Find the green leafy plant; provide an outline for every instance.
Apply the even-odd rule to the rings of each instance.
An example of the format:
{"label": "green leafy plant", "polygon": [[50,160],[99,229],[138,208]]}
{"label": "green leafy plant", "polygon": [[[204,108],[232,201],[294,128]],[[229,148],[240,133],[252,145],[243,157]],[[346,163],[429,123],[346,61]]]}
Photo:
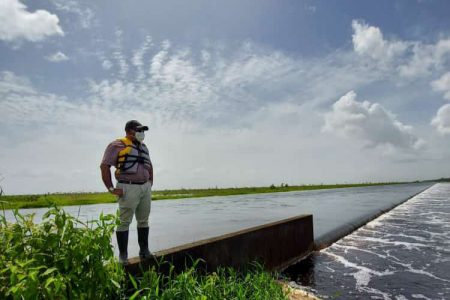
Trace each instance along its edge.
{"label": "green leafy plant", "polygon": [[142,277],[136,278],[126,273],[116,259],[110,242],[112,234],[117,224],[117,216],[101,214],[98,220],[84,222],[66,213],[59,208],[53,207],[45,214],[41,223],[37,224],[33,222],[34,215],[23,215],[14,210],[15,222],[7,222],[4,214],[0,216],[0,299],[202,299],[286,299],[285,293],[272,274],[265,271],[261,265],[254,264],[251,268],[239,272],[230,268],[220,268],[215,272],[207,274],[198,267],[199,261],[195,261],[182,271],[175,273],[174,266],[167,262],[160,261],[169,272],[161,272],[155,267],[143,273]]}
{"label": "green leafy plant", "polygon": [[110,241],[111,235],[116,225],[116,217],[112,215],[100,215],[99,220],[85,223],[71,216],[59,208],[52,208],[44,215],[42,223],[36,225],[33,221],[34,215],[23,216],[18,211],[14,211],[16,223],[7,223],[4,216],[0,216],[0,299],[4,297],[34,299],[38,298],[57,299],[65,298],[76,299],[98,298],[103,299],[118,296],[123,275],[122,269],[116,260]]}

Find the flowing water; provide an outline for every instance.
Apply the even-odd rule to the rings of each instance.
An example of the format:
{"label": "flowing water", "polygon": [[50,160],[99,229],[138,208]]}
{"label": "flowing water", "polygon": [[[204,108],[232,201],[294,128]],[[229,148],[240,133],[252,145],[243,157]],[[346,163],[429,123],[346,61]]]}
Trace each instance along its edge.
{"label": "flowing water", "polygon": [[286,274],[296,281],[298,285],[310,290],[320,297],[326,299],[450,299],[450,184],[443,183],[435,185],[366,225],[327,248],[312,255],[306,260],[287,270]]}

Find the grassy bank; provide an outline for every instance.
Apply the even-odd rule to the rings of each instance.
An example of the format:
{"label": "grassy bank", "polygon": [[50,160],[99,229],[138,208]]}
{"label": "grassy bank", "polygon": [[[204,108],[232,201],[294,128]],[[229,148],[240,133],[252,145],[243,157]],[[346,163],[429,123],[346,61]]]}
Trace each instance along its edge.
{"label": "grassy bank", "polygon": [[[263,193],[298,191],[336,188],[359,187],[392,184],[400,184],[400,182],[388,182],[386,183],[370,183],[348,184],[318,185],[306,185],[292,186],[284,185],[280,186],[258,187],[226,188],[192,189],[165,190],[153,191],[152,198],[154,200],[176,199],[183,198],[205,197],[212,196],[224,196]],[[102,193],[63,193],[36,195],[22,195],[2,196],[0,199],[3,204],[5,209],[47,207],[53,205],[62,206],[107,203],[111,203],[116,202],[116,197],[109,193],[106,192]]]}
{"label": "grassy bank", "polygon": [[277,275],[266,272],[259,264],[244,272],[238,272],[230,268],[221,268],[212,273],[199,272],[194,265],[177,274],[171,271],[165,274],[154,268],[145,271],[142,277],[134,278],[125,273],[115,257],[111,244],[111,236],[117,223],[117,218],[113,215],[101,215],[99,220],[85,223],[67,214],[62,210],[53,207],[45,215],[42,223],[34,224],[31,215],[23,216],[15,211],[16,223],[8,223],[0,213],[0,299],[202,299],[287,299],[287,294],[276,280]]}

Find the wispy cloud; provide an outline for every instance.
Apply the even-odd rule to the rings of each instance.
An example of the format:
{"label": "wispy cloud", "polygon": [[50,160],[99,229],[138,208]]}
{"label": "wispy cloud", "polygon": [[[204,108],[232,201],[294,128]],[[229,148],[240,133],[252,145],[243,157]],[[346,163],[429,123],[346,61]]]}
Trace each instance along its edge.
{"label": "wispy cloud", "polygon": [[367,69],[365,65],[354,60],[351,53],[336,53],[324,59],[306,60],[295,58],[278,51],[263,48],[251,43],[245,43],[235,50],[224,48],[206,47],[197,51],[187,48],[173,47],[169,41],[164,41],[159,48],[154,46],[150,47],[151,40],[148,36],[142,45],[128,58],[115,48],[110,55],[104,55],[99,59],[105,68],[105,62],[116,61],[115,65],[107,63],[107,68],[112,68],[117,73],[107,79],[90,81],[90,87],[94,101],[121,104],[132,103],[147,111],[155,112],[161,120],[185,119],[200,125],[236,127],[249,126],[243,117],[257,114],[274,103],[299,105],[307,103],[314,105],[319,105],[332,101],[338,94],[360,86],[377,78],[377,72]]}
{"label": "wispy cloud", "polygon": [[52,54],[45,57],[48,61],[53,62],[60,62],[69,60],[69,57],[62,52],[60,51],[57,52]]}
{"label": "wispy cloud", "polygon": [[112,47],[114,48],[113,57],[112,57],[116,62],[119,67],[119,76],[124,79],[127,75],[129,70],[129,65],[126,58],[125,54],[123,52],[123,32],[119,29],[115,31],[116,42],[114,46]]}
{"label": "wispy cloud", "polygon": [[142,45],[139,49],[135,50],[132,59],[132,63],[137,69],[137,80],[139,81],[143,80],[145,76],[145,72],[144,67],[145,66],[144,61],[144,57],[147,53],[149,49],[152,44],[152,39],[150,36],[146,36],[146,37]]}
{"label": "wispy cloud", "polygon": [[60,11],[74,14],[78,17],[79,23],[83,29],[87,29],[91,27],[94,21],[95,16],[94,12],[91,8],[87,7],[83,7],[80,2],[76,1],[68,0],[50,0],[55,5],[56,9]]}
{"label": "wispy cloud", "polygon": [[[14,186],[11,182],[25,173],[29,174],[29,190],[44,192],[52,180],[58,183],[60,190],[73,190],[81,186],[86,190],[98,190],[102,188],[98,175],[98,164],[104,147],[114,138],[122,134],[124,123],[129,119],[138,119],[152,127],[149,137],[160,187],[270,184],[280,180],[293,182],[299,179],[297,170],[301,167],[308,168],[308,183],[334,179],[323,177],[307,158],[313,153],[319,153],[321,147],[331,147],[327,143],[339,143],[328,138],[325,145],[318,130],[322,123],[317,106],[330,100],[329,96],[350,86],[358,86],[370,77],[363,78],[348,71],[349,67],[338,69],[336,59],[311,62],[295,58],[282,53],[247,43],[231,52],[226,49],[205,48],[198,51],[177,47],[166,41],[159,48],[148,50],[138,65],[132,64],[136,50],[128,57],[121,57],[129,67],[127,78],[122,78],[120,66],[114,65],[118,72],[105,79],[89,81],[88,97],[81,100],[38,91],[29,80],[6,72],[0,80],[1,93],[0,131],[8,131],[19,126],[26,129],[15,136],[15,154],[8,152],[6,156],[20,155],[29,158],[39,147],[30,145],[44,143],[56,145],[72,158],[68,164],[65,155],[56,158],[51,155],[41,157],[39,162],[27,161],[27,167],[38,168],[44,177],[32,174],[23,168],[13,172],[9,162],[2,163],[11,190],[26,192],[21,183]],[[55,171],[58,164],[77,171],[66,178]],[[262,161],[278,163],[269,170],[260,167]],[[334,163],[329,154],[323,154],[324,161],[333,169]],[[100,62],[114,58],[118,54],[113,50],[110,56],[104,56]],[[186,176],[185,170],[198,170]],[[73,177],[91,180],[77,180],[75,185]],[[66,146],[76,144],[72,150]]]}

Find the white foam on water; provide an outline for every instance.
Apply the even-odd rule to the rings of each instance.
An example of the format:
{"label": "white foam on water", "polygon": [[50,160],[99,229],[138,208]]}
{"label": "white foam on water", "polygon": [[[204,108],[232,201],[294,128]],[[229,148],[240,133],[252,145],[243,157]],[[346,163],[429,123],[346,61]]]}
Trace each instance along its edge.
{"label": "white foam on water", "polygon": [[[330,273],[334,273],[337,272],[333,269],[327,266],[326,268]],[[332,274],[331,276],[333,276]]]}
{"label": "white foam on water", "polygon": [[387,237],[401,237],[413,239],[420,242],[427,242],[430,240],[424,237],[414,235],[410,235],[402,233],[397,233],[393,234],[385,233],[384,236]]}
{"label": "white foam on water", "polygon": [[436,276],[429,272],[419,269],[408,268],[410,269],[406,270],[412,273],[423,275],[430,277],[434,279],[446,282],[450,282],[450,280],[444,279]]}
{"label": "white foam on water", "polygon": [[411,296],[416,299],[421,299],[432,300],[432,299],[425,296],[421,294],[412,294]]}
{"label": "white foam on water", "polygon": [[419,243],[406,242],[398,241],[393,241],[381,238],[369,237],[359,236],[355,236],[351,239],[356,239],[364,241],[376,243],[387,244],[395,246],[403,246],[408,250],[419,250],[420,252],[420,248],[427,247],[429,247],[425,244]]}
{"label": "white foam on water", "polygon": [[363,287],[365,288],[361,288],[361,290],[367,292],[365,293],[371,294],[370,298],[372,299],[376,299],[391,300],[391,294],[382,291],[377,289],[368,287]]}
{"label": "white foam on water", "polygon": [[[437,184],[407,201],[391,211],[377,218],[321,252],[340,264],[346,269],[355,270],[342,274],[352,276],[356,282],[355,289],[360,292],[367,293],[364,299],[390,299],[403,300],[412,297],[416,299],[450,299],[450,279],[449,272],[445,273],[433,274],[439,263],[450,262],[450,214],[449,210],[450,184]],[[403,290],[420,291],[420,287],[414,282],[418,280],[442,287],[435,290],[426,290],[427,294],[436,295],[429,298],[422,293],[415,293],[410,296],[405,296],[405,292],[393,296],[384,288],[392,287],[392,282],[386,286],[382,284],[383,280],[377,280],[376,283],[371,283],[373,278],[396,274],[405,279],[399,287],[406,285]],[[407,273],[417,274],[425,277],[420,279]],[[371,265],[386,270],[380,271],[372,269]],[[346,290],[352,289],[348,284],[344,284]],[[362,256],[358,253],[370,254],[368,256]],[[331,263],[329,268],[334,268]],[[410,276],[411,282],[407,281]]]}
{"label": "white foam on water", "polygon": [[[371,254],[378,257],[388,261],[393,264],[404,267],[408,272],[419,274],[431,277],[440,280],[449,282],[448,281],[448,280],[438,277],[429,272],[419,269],[413,268],[411,264],[409,263],[404,263],[396,257],[392,256],[379,254],[375,252],[355,247],[356,246],[354,246],[333,245],[334,247],[339,248],[346,248],[350,250],[358,251]],[[447,259],[450,260],[450,258]]]}
{"label": "white foam on water", "polygon": [[373,220],[367,223],[364,227],[371,228],[379,227],[384,225],[383,221],[387,218],[388,218],[387,214],[383,214]]}
{"label": "white foam on water", "polygon": [[348,268],[356,269],[357,271],[353,273],[347,273],[354,277],[356,281],[356,288],[359,289],[364,286],[367,286],[371,279],[372,275],[379,276],[393,275],[395,272],[388,270],[381,272],[374,270],[364,266],[359,265],[355,263],[351,262],[345,258],[336,254],[329,252],[325,250],[321,252],[331,257],[335,260],[339,262]]}
{"label": "white foam on water", "polygon": [[371,278],[370,273],[365,270],[360,270],[355,273],[353,273],[353,275],[356,280],[356,285],[359,286],[367,286],[369,283]]}
{"label": "white foam on water", "polygon": [[384,259],[388,259],[389,258],[385,255],[380,254],[369,250],[359,248],[355,246],[337,245],[336,243],[335,245],[332,245],[337,248],[341,248],[344,249],[344,252],[347,253],[349,249],[350,250],[358,251],[371,254]]}

